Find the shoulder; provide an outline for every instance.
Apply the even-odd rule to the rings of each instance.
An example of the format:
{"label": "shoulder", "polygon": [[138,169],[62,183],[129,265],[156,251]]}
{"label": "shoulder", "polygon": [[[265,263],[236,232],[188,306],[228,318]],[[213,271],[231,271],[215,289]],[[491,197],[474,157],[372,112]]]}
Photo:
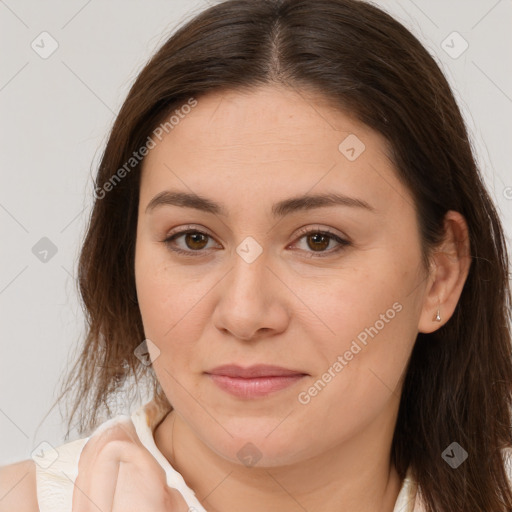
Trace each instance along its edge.
{"label": "shoulder", "polygon": [[36,474],[36,469],[34,460],[31,459],[0,467],[0,512],[40,512],[37,499]]}
{"label": "shoulder", "polygon": [[[80,458],[84,449],[91,437],[102,432],[110,426],[126,419],[126,415],[120,415],[106,421],[98,426],[91,435],[53,447],[50,443],[43,442],[34,450],[33,465],[35,476],[35,499],[39,508],[27,509],[36,512],[69,512],[72,508],[73,493],[75,488],[74,484],[78,475]],[[0,508],[0,512],[5,511]]]}
{"label": "shoulder", "polygon": [[34,452],[34,458],[0,467],[0,512],[59,512],[71,510],[74,484],[77,477],[80,458],[86,444],[92,437],[117,424],[132,419],[137,428],[137,433],[144,433],[160,415],[150,414],[150,403],[136,411],[131,417],[122,413],[105,421],[95,428],[91,435],[53,447],[47,442],[42,442]]}
{"label": "shoulder", "polygon": [[55,448],[46,442],[42,443],[36,449],[32,458],[0,468],[0,512],[62,512],[71,510],[73,487],[80,453],[88,438],[79,440],[61,445]]}

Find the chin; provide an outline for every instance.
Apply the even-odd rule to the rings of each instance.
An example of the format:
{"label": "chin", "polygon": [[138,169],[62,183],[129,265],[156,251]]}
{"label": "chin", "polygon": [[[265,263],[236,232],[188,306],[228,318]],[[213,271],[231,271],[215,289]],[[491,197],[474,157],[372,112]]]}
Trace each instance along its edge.
{"label": "chin", "polygon": [[207,446],[218,455],[230,462],[249,468],[277,467],[296,463],[313,456],[309,440],[304,439],[296,440],[291,436],[286,436],[283,440],[282,436],[274,436],[275,432],[269,435],[275,425],[271,428],[257,431],[246,432],[246,435],[236,435],[232,432],[233,436],[228,439],[224,435],[221,439],[208,439]]}

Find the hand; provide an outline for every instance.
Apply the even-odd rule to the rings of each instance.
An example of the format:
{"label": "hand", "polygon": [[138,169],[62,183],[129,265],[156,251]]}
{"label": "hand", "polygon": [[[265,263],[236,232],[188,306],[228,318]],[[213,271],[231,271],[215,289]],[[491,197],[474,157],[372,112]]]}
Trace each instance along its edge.
{"label": "hand", "polygon": [[80,456],[72,503],[72,512],[188,512],[189,508],[181,494],[176,490],[167,486],[165,472],[148,450],[141,443],[136,433],[133,423],[131,420],[124,420],[93,435],[85,445]]}

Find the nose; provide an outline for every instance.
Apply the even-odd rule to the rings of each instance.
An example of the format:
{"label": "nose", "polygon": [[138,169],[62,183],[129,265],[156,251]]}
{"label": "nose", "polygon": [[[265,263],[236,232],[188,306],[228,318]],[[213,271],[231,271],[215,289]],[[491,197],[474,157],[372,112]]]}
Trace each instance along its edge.
{"label": "nose", "polygon": [[216,328],[238,339],[247,341],[269,337],[285,331],[290,320],[291,300],[289,291],[271,267],[264,251],[256,260],[249,263],[235,252],[233,258],[233,266],[217,288],[218,297],[213,316],[213,321]]}

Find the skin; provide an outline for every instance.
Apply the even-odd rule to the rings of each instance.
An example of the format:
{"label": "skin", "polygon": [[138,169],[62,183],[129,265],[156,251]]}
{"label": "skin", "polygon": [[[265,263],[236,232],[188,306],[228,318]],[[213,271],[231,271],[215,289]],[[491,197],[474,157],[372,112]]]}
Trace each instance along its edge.
{"label": "skin", "polygon": [[[402,482],[390,462],[389,453],[402,384],[401,378],[418,332],[433,332],[453,315],[471,262],[465,219],[451,210],[445,218],[445,240],[433,256],[429,272],[420,265],[419,236],[412,198],[397,178],[382,138],[352,118],[332,108],[322,97],[267,87],[245,94],[230,92],[206,96],[151,152],[144,162],[136,242],[136,278],[140,307],[155,371],[174,409],[155,431],[155,442],[209,511],[392,511]],[[167,486],[164,471],[140,442],[130,420],[97,431],[85,445],[81,455],[73,495],[73,512],[106,511],[191,512],[179,492]],[[308,373],[297,385],[263,398],[248,400],[236,399],[215,387],[203,372],[225,362],[278,364]],[[38,512],[34,461],[28,460],[0,468],[0,511]],[[275,222],[269,212],[274,202],[306,192],[334,191],[366,200],[377,213],[340,206],[297,212]],[[229,214],[224,217],[170,206],[144,212],[152,196],[168,188],[195,192],[224,204]],[[173,227],[194,223],[212,237],[207,246],[221,249],[195,259],[177,255],[161,242]],[[332,239],[319,250],[331,253],[325,259],[306,257],[320,247],[297,230],[302,227],[329,229],[352,243],[339,252],[331,252],[338,244]],[[342,353],[343,369],[305,404],[296,399],[327,373]],[[349,161],[336,148],[348,134],[356,134],[367,147],[355,161]],[[355,337],[380,319],[387,322],[349,361],[345,354]],[[248,235],[256,239],[263,253],[249,264],[235,250]],[[254,465],[243,464],[237,453],[249,441],[260,457]],[[392,320],[381,315],[393,304],[402,307]],[[442,323],[432,321],[438,307],[442,314]]]}
{"label": "skin", "polygon": [[142,444],[138,438],[132,420],[128,419],[106,428],[101,428],[85,445],[80,456],[77,477],[74,483],[72,503],[72,512],[94,512],[99,510],[117,512],[188,512],[188,506],[179,492],[167,486],[164,470]]}
{"label": "skin", "polygon": [[[140,442],[131,419],[127,418],[112,425],[102,424],[84,446],[79,458],[76,478],[73,483],[71,505],[71,512],[191,512],[182,495],[175,489],[167,486],[165,472],[148,450]],[[40,512],[36,478],[36,466],[33,459],[29,459],[18,463],[0,467],[0,512]],[[56,504],[64,496],[59,494],[55,499]]]}
{"label": "skin", "polygon": [[[420,240],[412,196],[398,178],[382,137],[319,96],[268,85],[251,91],[224,91],[198,98],[198,103],[146,156],[142,171],[135,260],[137,294],[146,335],[158,349],[150,349],[154,370],[174,409],[155,431],[155,443],[209,511],[313,511],[392,512],[402,483],[390,461],[390,448],[398,410],[403,374],[418,332],[433,332],[452,316],[470,266],[466,223],[460,214],[450,211],[446,218],[446,236],[428,271],[421,265]],[[224,363],[281,365],[308,374],[291,387],[257,399],[237,399],[217,387],[204,372]],[[298,401],[299,392],[307,391],[350,346],[360,333],[372,325],[397,302],[402,308],[307,405]],[[367,201],[376,211],[337,205],[292,213],[278,220],[271,217],[272,204],[295,195],[335,192]],[[171,205],[160,206],[147,213],[145,208],[156,194],[168,189],[199,194],[225,206],[227,216]],[[314,232],[327,228],[352,244],[334,252],[339,243],[328,237],[324,245],[299,232],[304,227]],[[365,150],[352,162],[337,147],[351,133],[365,143]],[[256,240],[263,252],[250,264],[235,251],[249,235]],[[209,235],[199,241],[183,235],[169,245],[163,242],[169,235],[191,226]],[[251,467],[243,464],[236,453],[250,441],[261,458]],[[172,251],[171,246],[198,254],[185,257]],[[442,322],[432,321],[439,306]]]}

